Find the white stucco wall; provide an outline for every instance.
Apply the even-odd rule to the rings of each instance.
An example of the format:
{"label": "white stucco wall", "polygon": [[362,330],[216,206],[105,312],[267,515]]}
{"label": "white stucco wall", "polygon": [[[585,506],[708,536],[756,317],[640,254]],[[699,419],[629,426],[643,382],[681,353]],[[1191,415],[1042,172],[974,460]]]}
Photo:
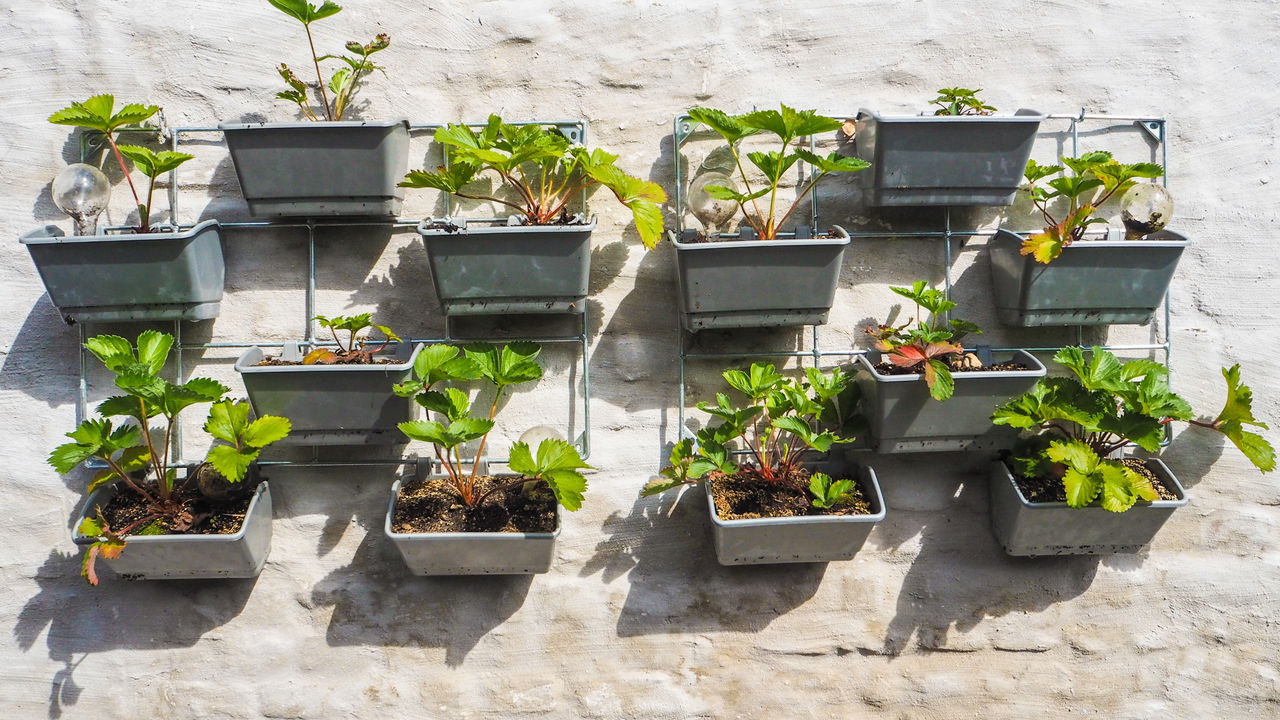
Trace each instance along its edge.
{"label": "white stucco wall", "polygon": [[[0,124],[0,274],[1,505],[7,531],[0,562],[0,715],[7,717],[652,717],[1112,717],[1280,717],[1280,490],[1219,438],[1183,432],[1165,455],[1193,496],[1146,552],[1132,557],[1007,559],[990,536],[983,460],[952,454],[875,458],[890,510],[856,561],[819,566],[723,569],[714,562],[702,499],[636,499],[676,428],[676,335],[671,247],[645,252],[616,206],[599,200],[591,323],[593,474],[586,507],[567,518],[553,572],[531,578],[411,579],[381,532],[391,469],[279,470],[270,475],[277,503],[272,558],[257,581],[83,584],[68,530],[86,477],[59,478],[42,460],[73,424],[77,330],[60,322],[17,236],[37,224],[66,221],[50,202],[48,181],[77,155],[68,130],[44,122],[51,111],[100,91],[162,105],[170,125],[209,125],[243,118],[290,119],[272,65],[306,66],[300,28],[263,1],[0,2],[0,87],[7,102]],[[623,168],[672,188],[670,118],[696,103],[737,111],[778,102],[848,114],[860,107],[916,112],[944,85],[979,86],[997,107],[1167,116],[1178,229],[1193,238],[1173,286],[1174,387],[1207,414],[1221,401],[1220,366],[1243,362],[1260,416],[1280,423],[1274,329],[1277,210],[1275,49],[1280,45],[1280,7],[1271,2],[923,2],[500,0],[491,2],[349,1],[345,13],[314,26],[322,49],[389,31],[388,78],[375,77],[364,90],[365,116],[432,121],[584,117],[592,142],[620,155]],[[422,245],[411,232],[330,231],[321,237],[318,312],[372,311],[406,335],[439,334]],[[290,338],[300,333],[305,247],[296,234],[228,233],[228,284],[223,316],[187,338]],[[937,241],[874,239],[852,245],[824,346],[845,347],[894,303],[885,286],[942,277]],[[244,208],[223,145],[209,141],[183,175],[182,218],[244,219]],[[956,297],[997,343],[1033,345],[1071,341],[1072,331],[1009,331],[994,323],[981,241],[958,253]],[[548,349],[549,381],[516,397],[501,420],[514,435],[535,422],[567,420],[565,387],[581,376],[567,351]],[[875,227],[849,183],[835,181],[824,194],[827,221]],[[1082,137],[1082,146],[1145,149],[1133,131]],[[188,358],[238,389],[228,352]],[[715,366],[693,367],[691,402],[715,390]],[[930,226],[939,216],[894,213],[890,225]],[[413,193],[404,214],[430,214],[435,196]],[[1146,342],[1151,329],[1115,329],[1109,339]],[[1035,157],[1051,160],[1059,138],[1044,136]],[[117,186],[114,219],[125,217],[128,190]],[[429,162],[419,139],[411,164]]]}

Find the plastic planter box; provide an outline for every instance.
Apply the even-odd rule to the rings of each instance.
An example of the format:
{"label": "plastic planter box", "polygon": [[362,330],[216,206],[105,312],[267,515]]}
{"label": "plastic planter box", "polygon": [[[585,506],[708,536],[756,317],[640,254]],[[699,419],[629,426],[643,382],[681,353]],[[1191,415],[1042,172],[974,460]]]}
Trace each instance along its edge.
{"label": "plastic planter box", "polygon": [[[262,348],[254,347],[244,352],[235,363],[235,370],[240,373],[255,414],[284,416],[292,422],[292,432],[277,445],[341,445],[406,443],[407,439],[397,427],[398,423],[415,419],[417,404],[410,398],[397,397],[392,390],[393,385],[410,379],[414,360],[422,346],[397,343],[374,357],[395,359],[393,364],[361,365],[317,365],[255,366],[266,356]],[[286,359],[301,360],[308,346],[289,342],[281,355]]]}
{"label": "plastic planter box", "polygon": [[1146,458],[1149,467],[1179,499],[1140,502],[1124,513],[1114,513],[1097,506],[1073,508],[1062,502],[1029,503],[1017,487],[1007,466],[1001,461],[994,462],[990,476],[991,519],[993,532],[1007,554],[1016,556],[1079,555],[1135,553],[1148,544],[1174,511],[1189,502],[1184,489],[1168,467],[1160,459]]}
{"label": "plastic planter box", "polygon": [[[229,535],[131,535],[126,538],[127,545],[118,559],[105,560],[117,574],[135,579],[201,579],[257,577],[260,573],[269,553],[272,534],[272,499],[268,482],[259,483],[239,531]],[[94,540],[79,533],[78,528],[85,516],[94,513],[97,507],[106,505],[117,492],[117,484],[99,487],[92,493],[76,523],[73,539],[78,546],[89,546]]]}
{"label": "plastic planter box", "polygon": [[454,219],[439,221],[424,220],[417,226],[428,254],[433,281],[442,311],[449,316],[518,313],[582,313],[588,292],[591,258],[591,235],[596,225],[594,218],[589,224],[548,226],[486,225]]}
{"label": "plastic planter box", "polygon": [[1032,369],[1024,371],[977,371],[953,372],[955,387],[953,396],[943,403],[932,399],[922,376],[914,374],[888,375],[879,373],[874,366],[881,356],[872,351],[858,358],[861,371],[856,377],[862,396],[862,412],[868,417],[873,448],[882,453],[978,450],[1005,447],[1016,433],[1012,428],[992,425],[991,416],[997,406],[1030,390],[1046,373],[1046,367],[1035,357],[1024,350],[1010,353],[998,353],[989,359],[993,362],[1019,361]]}
{"label": "plastic planter box", "polygon": [[1184,236],[1164,230],[1143,240],[1082,240],[1064,248],[1060,257],[1046,265],[1018,253],[1023,237],[1002,229],[990,240],[991,284],[1000,323],[1021,327],[1066,325],[1147,324],[1164,298],[1180,258],[1188,242]]}
{"label": "plastic planter box", "polygon": [[749,239],[724,242],[683,242],[672,234],[671,240],[676,250],[676,266],[682,326],[689,331],[825,324],[832,305],[843,262],[844,252],[851,240],[842,227],[832,226],[832,238],[781,239],[769,241]]}
{"label": "plastic planter box", "polygon": [[859,110],[854,148],[857,156],[873,164],[861,177],[866,187],[866,203],[871,206],[922,206],[1011,205],[1023,177],[1027,161],[1044,115],[1033,110],[1021,109],[1011,116],[883,116],[873,111]]}
{"label": "plastic planter box", "polygon": [[[386,535],[397,548],[413,575],[532,574],[546,573],[549,569],[555,554],[555,544],[561,529],[560,506],[556,507],[556,530],[548,533],[481,532],[396,533],[391,529],[401,484],[406,480],[425,477],[431,465],[426,460],[410,465],[407,474],[393,484],[384,529]],[[487,474],[487,469],[482,465],[480,474]],[[498,477],[518,477],[499,473]],[[431,477],[445,477],[440,472]]]}
{"label": "plastic planter box", "polygon": [[[874,525],[885,518],[885,506],[874,469],[864,465],[856,468],[863,491],[868,492],[873,515],[824,515],[733,520],[724,520],[718,517],[710,484],[704,483],[718,563],[724,565],[765,564],[842,561],[852,559],[864,544]],[[810,467],[829,473],[838,472],[836,464],[819,463]]]}
{"label": "plastic planter box", "polygon": [[51,299],[67,322],[98,322],[173,320],[206,320],[218,316],[224,288],[225,267],[218,221],[209,219],[187,230],[144,234],[133,233],[64,237],[60,228],[51,225],[33,231],[21,237],[34,262]]}
{"label": "plastic planter box", "polygon": [[393,217],[399,213],[405,189],[396,187],[408,170],[409,122],[405,120],[383,122],[344,121],[332,122],[253,123],[220,123],[250,213],[257,217],[314,217],[339,216]]}

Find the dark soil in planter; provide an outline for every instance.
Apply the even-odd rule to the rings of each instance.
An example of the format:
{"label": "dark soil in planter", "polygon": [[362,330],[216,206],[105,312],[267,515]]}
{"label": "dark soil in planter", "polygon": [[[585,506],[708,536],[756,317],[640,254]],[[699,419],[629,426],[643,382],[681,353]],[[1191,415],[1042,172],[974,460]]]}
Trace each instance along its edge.
{"label": "dark soil in planter", "polygon": [[[965,365],[963,359],[959,358],[947,362],[950,370],[954,373],[989,371],[1023,371],[1033,369],[1022,363],[1012,361],[983,366],[974,367]],[[905,375],[909,374],[924,375],[923,366],[909,367],[901,367],[888,362],[880,362],[875,365],[876,371],[883,375]]]}
{"label": "dark soil in planter", "polygon": [[[482,507],[470,508],[464,506],[457,492],[446,478],[407,481],[402,485],[392,521],[392,531],[398,533],[456,532],[489,532],[550,533],[556,530],[556,501],[550,490],[540,484],[523,493],[517,488],[498,492],[486,499]],[[506,482],[514,478],[478,477],[475,486],[476,497],[483,495],[497,482]]]}
{"label": "dark soil in planter", "polygon": [[[173,530],[170,520],[162,518],[158,522],[168,535],[204,535],[233,534],[239,531],[254,495],[252,491],[257,484],[245,480],[245,494],[222,502],[216,502],[204,497],[195,483],[184,483],[180,480],[174,495],[183,502],[193,515],[194,524],[185,531]],[[127,527],[148,514],[148,504],[128,487],[120,489],[102,509],[102,513],[110,527],[114,529]],[[156,493],[154,483],[148,483],[144,486],[149,492]],[[131,535],[139,534],[136,529]]]}
{"label": "dark soil in planter", "polygon": [[[1020,475],[1010,466],[1010,472],[1024,498],[1033,503],[1048,502],[1066,502],[1065,486],[1060,478],[1049,478],[1041,477],[1031,478]],[[1153,488],[1162,500],[1177,500],[1178,496],[1163,484],[1158,476],[1147,467],[1145,461],[1137,458],[1127,458],[1119,461],[1149,480]]]}
{"label": "dark soil in planter", "polygon": [[[750,240],[758,240],[758,238],[744,238],[737,235],[708,237],[703,231],[699,231],[695,234],[692,234],[686,239],[681,238],[681,242],[689,244],[696,244],[730,242],[736,242]],[[776,238],[781,241],[794,240],[802,242],[806,240],[820,240],[835,239],[839,236],[829,232],[819,234],[811,237],[799,238]]]}
{"label": "dark soil in planter", "polygon": [[[360,354],[346,357],[341,357],[331,362],[319,362],[310,364],[315,366],[338,365],[385,365],[398,364],[400,360],[385,358],[380,358],[369,360]],[[308,364],[298,361],[285,361],[277,357],[268,357],[252,366],[254,367],[273,366],[303,366]]]}
{"label": "dark soil in planter", "polygon": [[854,502],[834,508],[826,509],[813,507],[807,489],[810,473],[807,469],[798,469],[788,483],[772,482],[762,479],[752,471],[728,475],[717,473],[710,480],[717,516],[724,520],[806,516],[811,515],[868,515],[874,512],[868,499],[870,494],[859,479],[855,479]]}

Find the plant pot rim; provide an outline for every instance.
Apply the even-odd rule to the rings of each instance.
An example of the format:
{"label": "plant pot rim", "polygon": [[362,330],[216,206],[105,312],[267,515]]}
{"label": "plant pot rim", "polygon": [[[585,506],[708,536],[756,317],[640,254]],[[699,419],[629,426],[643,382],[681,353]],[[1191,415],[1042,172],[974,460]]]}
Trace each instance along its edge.
{"label": "plant pot rim", "polygon": [[1025,108],[1019,108],[1012,114],[990,115],[942,115],[924,114],[918,115],[896,114],[882,114],[874,110],[859,108],[858,117],[870,117],[879,122],[910,123],[1039,123],[1045,119],[1047,115],[1036,110]]}
{"label": "plant pot rim", "polygon": [[[952,371],[952,377],[957,382],[972,380],[1005,377],[1012,379],[1045,377],[1048,369],[1036,356],[1025,350],[1019,349],[1010,353],[1013,357],[1029,360],[1034,369],[1013,371],[980,370],[968,371]],[[923,374],[886,375],[879,372],[865,354],[858,356],[858,364],[872,376],[876,382],[887,383],[899,383],[923,381]],[[972,351],[971,347],[965,350]]]}
{"label": "plant pot rim", "polygon": [[368,127],[373,128],[390,128],[396,126],[402,126],[409,130],[410,120],[403,118],[398,119],[378,121],[368,120],[350,120],[332,121],[328,120],[314,121],[296,121],[274,122],[269,121],[255,122],[219,122],[218,128],[224,131],[229,130],[278,129],[323,129]]}
{"label": "plant pot rim", "polygon": [[[412,348],[404,362],[389,364],[295,365],[259,366],[248,363],[248,357],[256,350],[265,357],[265,349],[257,345],[248,348],[237,358],[234,368],[237,373],[261,373],[327,372],[332,373],[358,372],[399,372],[409,370],[413,365],[418,354],[424,347],[423,343],[412,343]],[[408,342],[388,344],[388,350],[394,348],[393,352],[398,354]],[[299,347],[310,347],[305,342],[299,342]]]}
{"label": "plant pot rim", "polygon": [[[244,537],[248,529],[248,519],[264,494],[268,491],[268,481],[264,480],[257,487],[246,509],[239,530],[231,534],[191,534],[131,535],[125,536],[126,544],[144,544],[176,542],[191,543],[226,542],[237,541]],[[80,533],[78,521],[72,531],[72,541],[79,546],[91,545],[95,540]],[[82,521],[90,509],[90,501],[99,493],[95,491],[89,497],[79,517]],[[122,482],[117,481],[108,487],[114,491]]]}
{"label": "plant pot rim", "polygon": [[865,474],[866,484],[873,495],[874,505],[880,509],[877,513],[856,515],[815,515],[725,520],[719,517],[715,506],[711,484],[707,479],[702,482],[712,522],[719,527],[764,527],[782,525],[788,525],[879,522],[886,518],[886,508],[874,469],[870,465],[861,464],[849,466],[860,482]]}
{"label": "plant pot rim", "polygon": [[[1062,249],[1064,253],[1076,248],[1116,249],[1121,248],[1172,248],[1187,247],[1190,241],[1185,235],[1169,230],[1162,230],[1152,234],[1166,239],[1120,240],[1085,239],[1067,246]],[[994,237],[1007,236],[1020,240],[1040,230],[1026,231],[1014,231],[1000,228]],[[1033,261],[1035,259],[1028,254],[1027,259]]]}
{"label": "plant pot rim", "polygon": [[[391,488],[391,496],[384,522],[384,532],[389,538],[404,539],[460,539],[464,538],[483,539],[509,539],[513,540],[536,539],[553,539],[558,538],[563,527],[561,508],[559,502],[555,503],[556,527],[553,532],[443,532],[399,533],[392,530],[392,522],[403,478],[397,478]],[[497,473],[494,477],[519,477],[519,474]]]}
{"label": "plant pot rim", "polygon": [[30,231],[20,237],[20,243],[27,245],[124,242],[190,239],[212,227],[221,229],[217,219],[209,219],[184,229],[180,228],[164,232],[146,233],[135,233],[131,232],[93,235],[61,235],[62,229],[55,225],[49,225]]}
{"label": "plant pot rim", "polygon": [[[505,225],[505,218],[490,223],[464,218],[425,218],[419,222],[416,228],[420,235],[429,236],[499,235],[503,234],[540,233],[576,233],[593,231],[597,224],[597,216],[592,215],[589,222],[578,224],[556,224],[538,225],[534,224],[516,225]],[[433,225],[438,221],[460,220],[466,223],[452,231]]]}
{"label": "plant pot rim", "polygon": [[831,231],[836,237],[826,238],[790,238],[770,240],[736,240],[712,242],[688,243],[680,241],[677,234],[672,231],[668,231],[667,235],[674,247],[681,251],[702,251],[722,249],[741,249],[807,246],[847,246],[852,241],[847,231],[839,225],[831,225]]}
{"label": "plant pot rim", "polygon": [[[1160,458],[1153,457],[1135,458],[1154,465],[1161,471],[1161,481],[1172,485],[1169,489],[1179,496],[1176,500],[1159,500],[1148,502],[1140,501],[1129,511],[1146,506],[1160,508],[1175,508],[1187,505],[1189,501],[1186,491],[1176,476]],[[1003,460],[996,460],[995,462],[1003,476],[1011,485],[1016,496],[1023,506],[1029,509],[1070,508],[1065,501],[1045,502],[1029,502],[1022,493],[1010,470]],[[1092,504],[1081,508],[1071,508],[1073,510],[1103,510],[1100,506]],[[1126,458],[1133,458],[1133,455],[1125,455]]]}

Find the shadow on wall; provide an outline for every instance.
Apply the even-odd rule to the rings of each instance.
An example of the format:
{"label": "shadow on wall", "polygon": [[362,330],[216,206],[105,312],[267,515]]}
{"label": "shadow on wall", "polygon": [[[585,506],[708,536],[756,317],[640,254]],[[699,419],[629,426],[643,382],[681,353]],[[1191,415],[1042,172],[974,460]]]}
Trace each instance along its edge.
{"label": "shadow on wall", "polygon": [[[522,607],[534,576],[493,576],[417,577],[409,575],[401,556],[383,532],[391,481],[362,483],[353,493],[332,495],[336,504],[344,508],[357,507],[356,521],[366,532],[349,565],[334,571],[314,585],[310,598],[316,606],[333,607],[325,639],[330,646],[358,646],[444,648],[446,665],[459,667],[478,642]],[[328,525],[324,535],[332,535]],[[336,540],[329,538],[330,548]]]}
{"label": "shadow on wall", "polygon": [[[951,645],[950,632],[970,632],[986,619],[1014,613],[1034,613],[1082,594],[1091,586],[1101,558],[1095,557],[1014,558],[1006,556],[991,533],[986,473],[959,474],[948,471],[922,478],[912,473],[908,459],[877,461],[877,466],[891,482],[882,483],[887,503],[892,509],[870,538],[878,551],[894,551],[918,535],[919,548],[909,566],[898,595],[896,613],[887,628],[880,651],[863,650],[864,654],[900,655],[909,650],[913,637],[916,649],[928,651],[953,651],[970,649]],[[1133,566],[1134,560],[1127,557],[1116,564],[1121,567]],[[1012,647],[1008,649],[1047,650],[1039,647]]]}
{"label": "shadow on wall", "polygon": [[637,498],[627,517],[613,512],[602,528],[610,535],[599,544],[579,575],[584,577],[599,573],[607,583],[628,572],[628,592],[616,628],[620,637],[675,633],[696,633],[722,631],[757,632],[768,626],[774,619],[804,604],[815,594],[826,571],[827,564],[785,564],[748,567],[725,567],[717,563],[709,534],[705,496],[700,488],[691,488],[675,500],[665,497]]}
{"label": "shadow on wall", "polygon": [[[75,670],[90,654],[123,649],[156,650],[192,647],[208,632],[240,615],[258,579],[197,581],[132,582],[103,578],[112,587],[93,589],[80,577],[80,557],[53,550],[33,578],[41,590],[20,611],[12,634],[21,651],[29,652],[47,627],[46,642],[49,658],[64,665],[50,679],[49,718],[58,718],[71,706],[76,704],[83,689],[74,679]],[[145,612],[142,608],[162,608],[163,612]]]}
{"label": "shadow on wall", "polygon": [[78,375],[78,334],[75,328],[69,327],[63,322],[60,314],[46,293],[33,305],[16,336],[12,340],[0,370],[0,389],[21,392],[32,400],[45,403],[50,408],[72,404],[76,401],[76,386]]}

